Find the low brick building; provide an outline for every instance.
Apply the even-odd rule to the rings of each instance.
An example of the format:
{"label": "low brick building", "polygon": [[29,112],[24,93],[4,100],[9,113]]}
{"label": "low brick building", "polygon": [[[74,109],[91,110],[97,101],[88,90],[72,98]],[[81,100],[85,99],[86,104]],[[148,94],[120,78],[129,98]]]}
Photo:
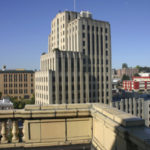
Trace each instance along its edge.
{"label": "low brick building", "polygon": [[131,80],[127,80],[123,81],[123,89],[128,91],[132,91],[132,90],[137,91],[141,90],[139,91],[150,91],[150,77],[146,76],[148,77],[133,77],[133,79]]}
{"label": "low brick building", "polygon": [[34,92],[34,71],[30,70],[19,69],[13,70],[8,70],[4,69],[6,70],[0,70],[0,92],[2,93],[2,97],[8,97],[6,96],[15,97],[18,99],[22,99],[21,98],[27,99],[31,98]]}

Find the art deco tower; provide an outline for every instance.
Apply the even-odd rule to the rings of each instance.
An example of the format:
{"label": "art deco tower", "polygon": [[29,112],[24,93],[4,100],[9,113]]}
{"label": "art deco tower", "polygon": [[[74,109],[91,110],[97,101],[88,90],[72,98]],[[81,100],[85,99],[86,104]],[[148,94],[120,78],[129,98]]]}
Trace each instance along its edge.
{"label": "art deco tower", "polygon": [[40,71],[35,73],[35,94],[36,104],[51,104],[74,103],[99,102],[106,103],[110,103],[112,96],[111,89],[111,47],[110,24],[106,22],[93,19],[91,13],[83,11],[79,13],[77,12],[66,11],[58,13],[51,23],[51,33],[48,38],[48,53],[41,56]]}

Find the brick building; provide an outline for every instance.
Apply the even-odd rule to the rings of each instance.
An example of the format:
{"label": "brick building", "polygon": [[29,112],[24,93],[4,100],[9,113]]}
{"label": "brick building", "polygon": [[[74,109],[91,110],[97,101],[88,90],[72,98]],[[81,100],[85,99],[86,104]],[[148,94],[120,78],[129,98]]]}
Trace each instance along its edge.
{"label": "brick building", "polygon": [[140,91],[138,90],[143,91],[150,91],[150,77],[146,76],[148,77],[134,77],[132,78],[134,79],[130,80],[123,81],[123,89],[126,90],[130,91],[134,90],[135,91]]}
{"label": "brick building", "polygon": [[21,98],[27,99],[31,98],[34,92],[34,71],[30,70],[18,69],[19,70],[15,69],[17,70],[0,70],[0,92],[2,93],[2,97],[8,97],[6,96],[15,97],[18,99],[22,99]]}

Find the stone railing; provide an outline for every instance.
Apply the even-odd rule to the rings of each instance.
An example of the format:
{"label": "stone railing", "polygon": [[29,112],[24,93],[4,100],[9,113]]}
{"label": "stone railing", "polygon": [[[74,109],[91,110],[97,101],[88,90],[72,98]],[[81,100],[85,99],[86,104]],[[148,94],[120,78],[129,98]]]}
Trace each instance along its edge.
{"label": "stone railing", "polygon": [[[146,150],[150,149],[150,129],[144,126],[144,120],[138,118],[129,114],[127,114],[109,106],[101,104],[63,104],[61,105],[50,105],[46,106],[32,105],[28,105],[22,110],[6,110],[0,111],[1,134],[0,143],[0,148],[6,149],[11,148],[27,148],[31,149],[35,147],[46,147],[71,145],[84,144],[89,144],[93,145],[95,149],[100,150],[100,149],[109,150],[128,150],[137,149]],[[22,122],[22,126],[21,124],[17,122]],[[9,137],[8,134],[8,128],[9,130]]]}

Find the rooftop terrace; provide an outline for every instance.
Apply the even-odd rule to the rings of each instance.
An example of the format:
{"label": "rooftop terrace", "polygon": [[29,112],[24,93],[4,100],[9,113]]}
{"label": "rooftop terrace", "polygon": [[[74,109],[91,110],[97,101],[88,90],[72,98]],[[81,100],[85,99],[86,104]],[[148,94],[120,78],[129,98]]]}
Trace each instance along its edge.
{"label": "rooftop terrace", "polygon": [[[28,149],[32,150],[36,149],[57,150],[80,150],[121,150],[150,150],[150,128],[145,127],[144,120],[118,110],[107,105],[101,104],[63,104],[61,105],[49,105],[45,106],[35,105],[28,105],[22,110],[6,110],[0,111],[1,133],[2,136],[0,140],[0,149]],[[5,123],[8,119],[12,121],[12,126],[10,123],[10,127],[12,127],[11,134],[13,136],[7,136],[8,125]],[[23,125],[23,129],[18,127],[18,121],[22,119]]]}

